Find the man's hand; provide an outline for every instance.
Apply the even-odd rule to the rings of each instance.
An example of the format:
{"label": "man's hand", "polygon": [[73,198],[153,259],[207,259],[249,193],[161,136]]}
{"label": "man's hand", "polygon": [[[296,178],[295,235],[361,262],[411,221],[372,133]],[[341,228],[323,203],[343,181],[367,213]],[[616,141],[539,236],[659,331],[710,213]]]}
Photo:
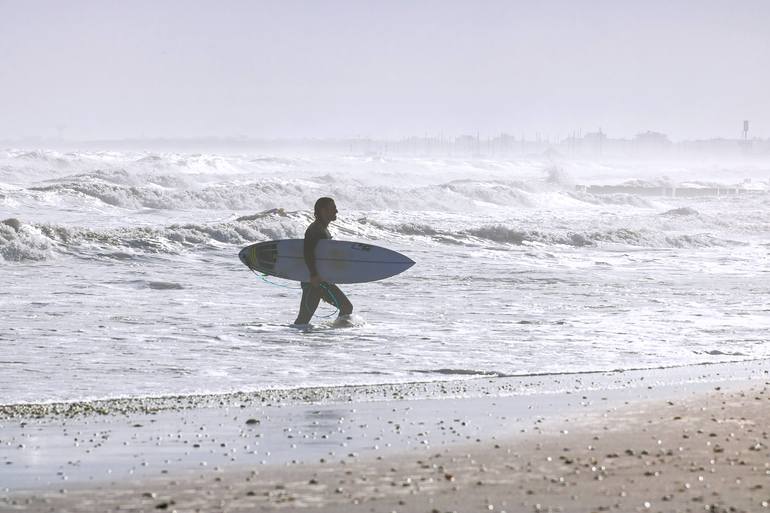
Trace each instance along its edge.
{"label": "man's hand", "polygon": [[322,281],[323,281],[320,275],[316,274],[317,275],[312,275],[310,278],[310,282],[313,287],[319,287]]}

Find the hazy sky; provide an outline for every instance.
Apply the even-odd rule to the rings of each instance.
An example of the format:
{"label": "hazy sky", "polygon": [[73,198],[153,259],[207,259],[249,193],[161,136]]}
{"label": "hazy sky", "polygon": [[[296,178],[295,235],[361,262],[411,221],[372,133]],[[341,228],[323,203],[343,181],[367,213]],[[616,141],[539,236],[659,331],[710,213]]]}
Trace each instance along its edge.
{"label": "hazy sky", "polygon": [[58,125],[66,138],[111,138],[141,136],[389,136],[430,133],[500,133],[563,136],[572,131],[602,129],[612,136],[630,136],[645,129],[667,132],[673,139],[740,135],[743,118],[751,121],[750,135],[770,137],[770,1],[619,1],[391,1],[136,1],[0,1],[0,137],[56,136]]}

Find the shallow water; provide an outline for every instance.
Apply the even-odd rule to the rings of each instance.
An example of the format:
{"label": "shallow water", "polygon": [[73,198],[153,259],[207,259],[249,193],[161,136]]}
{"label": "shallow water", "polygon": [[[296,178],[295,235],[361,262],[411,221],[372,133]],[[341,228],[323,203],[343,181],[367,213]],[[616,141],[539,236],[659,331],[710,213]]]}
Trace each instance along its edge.
{"label": "shallow water", "polygon": [[[0,290],[1,403],[259,390],[267,388],[450,379],[482,373],[506,375],[671,366],[768,357],[770,210],[766,167],[664,167],[651,164],[568,162],[522,159],[510,161],[412,158],[300,157],[0,151],[0,219],[19,219],[0,226],[0,264],[4,276]],[[331,230],[336,239],[363,240],[402,252],[418,263],[404,274],[383,281],[342,287],[355,305],[356,327],[334,327],[332,318],[316,318],[311,331],[290,328],[300,302],[298,284],[276,280],[281,286],[261,282],[238,261],[237,250],[253,241],[300,237],[309,221],[312,202],[320,195],[335,196],[341,214]],[[575,191],[574,183],[615,183],[644,176],[652,181],[663,175],[687,182],[752,177],[757,193],[727,197],[669,198],[628,194],[594,195]],[[335,315],[327,305],[319,314]]]}

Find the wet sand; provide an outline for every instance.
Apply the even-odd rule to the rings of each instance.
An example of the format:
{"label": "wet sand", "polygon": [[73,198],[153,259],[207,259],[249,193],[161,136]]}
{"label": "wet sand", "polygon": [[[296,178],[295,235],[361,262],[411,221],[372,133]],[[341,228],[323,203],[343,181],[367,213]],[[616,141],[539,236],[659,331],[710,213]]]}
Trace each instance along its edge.
{"label": "wet sand", "polygon": [[0,511],[269,511],[273,510],[446,512],[505,511],[510,512],[676,511],[755,512],[770,507],[770,377],[763,362],[752,363],[743,379],[725,379],[724,371],[712,372],[711,380],[661,384],[640,377],[617,389],[586,388],[554,393],[384,400],[378,401],[241,405],[101,415],[10,417],[2,421],[0,463],[6,467],[0,492]]}

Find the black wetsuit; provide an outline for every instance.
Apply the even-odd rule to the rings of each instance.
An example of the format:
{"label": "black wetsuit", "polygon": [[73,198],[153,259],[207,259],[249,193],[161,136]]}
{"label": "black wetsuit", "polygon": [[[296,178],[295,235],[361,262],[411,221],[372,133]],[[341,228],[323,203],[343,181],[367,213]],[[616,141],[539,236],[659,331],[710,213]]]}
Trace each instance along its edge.
{"label": "black wetsuit", "polygon": [[[303,292],[298,316],[294,324],[306,324],[310,322],[321,299],[339,309],[341,315],[350,314],[353,306],[343,292],[334,284],[322,282],[319,287],[313,287],[310,282],[301,282]],[[317,219],[306,229],[304,240],[304,259],[312,277],[318,274],[315,258],[315,248],[320,240],[332,238],[326,226]]]}

